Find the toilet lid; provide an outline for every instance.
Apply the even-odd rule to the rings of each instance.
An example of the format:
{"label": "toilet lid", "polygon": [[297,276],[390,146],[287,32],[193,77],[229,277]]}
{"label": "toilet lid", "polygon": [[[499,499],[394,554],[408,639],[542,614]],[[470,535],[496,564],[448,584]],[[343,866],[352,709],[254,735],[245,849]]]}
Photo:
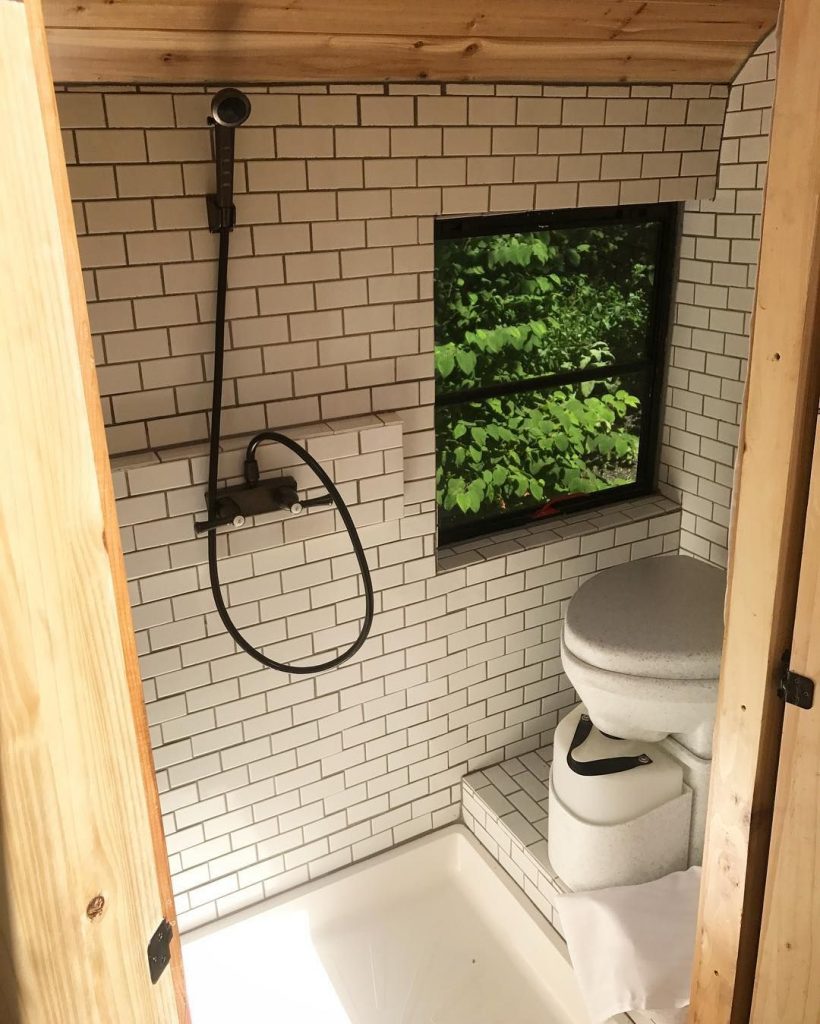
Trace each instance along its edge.
{"label": "toilet lid", "polygon": [[603,670],[629,675],[669,679],[718,679],[723,633],[724,570],[687,556],[656,556],[604,569],[583,584],[569,602],[564,625],[564,644],[577,658]]}

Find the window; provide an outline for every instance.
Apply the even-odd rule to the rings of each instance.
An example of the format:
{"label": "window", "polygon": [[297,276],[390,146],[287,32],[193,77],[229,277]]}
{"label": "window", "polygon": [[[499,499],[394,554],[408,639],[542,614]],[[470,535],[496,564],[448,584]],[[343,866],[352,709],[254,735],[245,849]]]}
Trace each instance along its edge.
{"label": "window", "polygon": [[668,321],[675,228],[675,206],[660,206],[573,210],[440,220],[436,223],[435,258],[437,494],[440,544],[521,524],[563,511],[647,493],[654,485],[664,341]]}

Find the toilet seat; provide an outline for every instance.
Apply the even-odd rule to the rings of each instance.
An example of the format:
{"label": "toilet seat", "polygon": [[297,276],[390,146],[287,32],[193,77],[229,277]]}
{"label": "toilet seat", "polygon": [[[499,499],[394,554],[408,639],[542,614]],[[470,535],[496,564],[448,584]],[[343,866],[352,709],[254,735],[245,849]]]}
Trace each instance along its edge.
{"label": "toilet seat", "polygon": [[686,748],[701,757],[710,757],[723,633],[724,571],[688,556],[657,556],[604,569],[583,584],[569,602],[561,636],[561,652],[564,670],[586,705],[596,728],[613,735],[655,743],[672,733]]}

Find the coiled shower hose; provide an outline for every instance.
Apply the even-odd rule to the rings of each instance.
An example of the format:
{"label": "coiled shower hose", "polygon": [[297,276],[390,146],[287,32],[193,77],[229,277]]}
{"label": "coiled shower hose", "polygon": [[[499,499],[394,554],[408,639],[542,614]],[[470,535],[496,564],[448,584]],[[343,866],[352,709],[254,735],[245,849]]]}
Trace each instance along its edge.
{"label": "coiled shower hose", "polygon": [[[323,468],[304,447],[282,434],[266,430],[256,434],[247,447],[246,461],[253,461],[256,448],[262,440],[281,444],[299,456],[325,486],[343,521],[356,556],[364,588],[365,612],[359,635],[352,645],[342,653],[321,663],[310,665],[295,665],[277,662],[252,646],[243,636],[232,620],[222,596],[218,565],[216,528],[212,525],[208,530],[208,562],[211,588],[217,611],[227,631],[239,646],[259,663],[281,672],[310,675],[337,667],[355,655],[363,645],[371,629],[374,612],[374,594],[371,576],[362,544],[350,513],[336,486]],[[209,517],[213,516],[217,501],[220,430],[221,426],[227,279],[228,273],[230,226],[219,229],[219,243],[211,429],[210,434],[207,500]]]}

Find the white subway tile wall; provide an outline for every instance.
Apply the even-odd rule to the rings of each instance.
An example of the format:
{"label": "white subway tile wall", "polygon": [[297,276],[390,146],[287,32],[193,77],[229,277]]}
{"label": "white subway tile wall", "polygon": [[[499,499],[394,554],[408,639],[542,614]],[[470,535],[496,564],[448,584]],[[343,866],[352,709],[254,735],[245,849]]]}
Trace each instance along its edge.
{"label": "white subway tile wall", "polygon": [[[576,699],[560,669],[558,638],[566,602],[585,578],[608,564],[680,549],[680,512],[670,496],[642,499],[439,551],[435,550],[433,391],[433,218],[443,214],[711,198],[714,191],[728,89],[722,86],[630,87],[439,86],[430,85],[274,87],[252,90],[253,120],[238,133],[238,228],[233,234],[224,435],[247,435],[265,427],[284,428],[323,461],[350,503],[373,569],[377,612],[372,636],[352,662],[327,675],[285,677],[264,669],[236,647],[214,613],[202,540],[192,528],[203,507],[216,263],[202,196],[212,186],[204,88],[89,88],[58,93],[83,260],[154,752],[181,927],[195,926],[458,818],[463,774],[549,747],[559,712]],[[284,661],[346,647],[356,635],[363,604],[354,558],[334,510],[319,507],[302,518],[265,517],[219,537],[220,568],[231,613],[250,641]],[[266,446],[262,471],[288,470],[307,488],[315,485],[280,449]],[[222,477],[239,478],[242,436],[223,442]],[[670,394],[665,453],[683,384]],[[678,499],[684,488],[664,470],[665,487]]]}
{"label": "white subway tile wall", "polygon": [[[237,650],[212,607],[204,539],[194,539],[193,521],[203,515],[206,457],[203,444],[114,458],[115,484],[148,715],[180,924],[189,928],[458,818],[463,774],[549,745],[559,712],[577,699],[561,671],[558,638],[566,601],[585,578],[604,565],[679,549],[679,509],[664,496],[641,499],[475,542],[435,557],[435,509],[431,501],[410,512],[406,504],[402,422],[395,414],[382,413],[287,431],[325,465],[349,505],[366,550],[376,592],[376,616],[371,636],[355,659],[319,677],[278,675]],[[310,663],[356,639],[363,608],[357,565],[335,511],[319,507],[302,516],[267,515],[219,536],[220,569],[226,601],[247,638],[277,660]],[[267,444],[258,451],[262,473],[290,473],[309,496],[320,492],[315,480],[284,448]],[[228,484],[240,479],[245,438],[224,442],[219,475]]]}
{"label": "white subway tile wall", "polygon": [[776,65],[775,41],[772,36],[756,50],[736,79],[730,93],[721,152],[718,185],[714,198],[686,203],[682,224],[681,256],[669,364],[660,477],[662,490],[682,505],[681,550],[720,565],[726,565],[731,494],[748,355],[750,322],[753,305]]}
{"label": "white subway tile wall", "polygon": [[[430,498],[433,313],[433,220],[436,216],[568,206],[691,200],[713,196],[727,92],[726,86],[545,87],[523,86],[377,86],[354,86],[253,88],[251,120],[237,133],[237,228],[232,237],[225,397],[227,434],[388,410],[405,411],[407,433],[427,432],[415,441],[407,476],[411,503]],[[85,89],[58,93],[109,443],[112,454],[183,444],[207,438],[217,241],[207,230],[204,194],[213,188],[206,89]]]}

